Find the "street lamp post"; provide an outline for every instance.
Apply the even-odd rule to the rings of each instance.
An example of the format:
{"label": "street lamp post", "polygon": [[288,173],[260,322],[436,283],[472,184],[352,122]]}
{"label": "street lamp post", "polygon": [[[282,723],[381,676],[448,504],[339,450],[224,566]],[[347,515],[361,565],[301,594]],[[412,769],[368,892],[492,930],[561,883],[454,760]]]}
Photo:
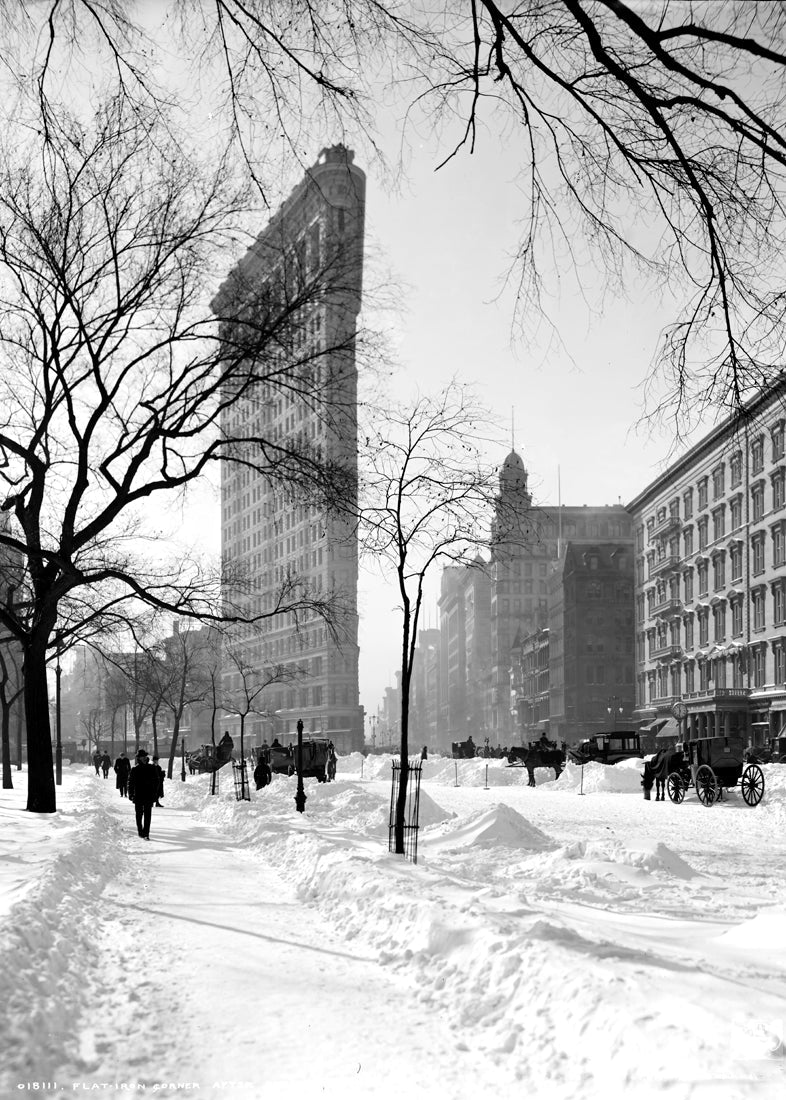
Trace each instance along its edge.
{"label": "street lamp post", "polygon": [[55,777],[56,785],[62,785],[62,752],[61,729],[61,667],[60,662],[61,636],[58,632],[56,636],[56,663],[55,667],[56,683],[56,739],[55,762]]}
{"label": "street lamp post", "polygon": [[303,781],[302,748],[303,722],[300,718],[297,723],[297,789],[295,797],[296,808],[298,813],[304,813],[305,805],[307,799],[304,789]]}
{"label": "street lamp post", "polygon": [[181,738],[181,781],[184,782],[186,781],[185,748],[185,738]]}
{"label": "street lamp post", "polygon": [[609,700],[609,704],[606,709],[612,720],[612,730],[616,732],[617,719],[618,715],[623,715],[623,709],[618,696],[612,696]]}

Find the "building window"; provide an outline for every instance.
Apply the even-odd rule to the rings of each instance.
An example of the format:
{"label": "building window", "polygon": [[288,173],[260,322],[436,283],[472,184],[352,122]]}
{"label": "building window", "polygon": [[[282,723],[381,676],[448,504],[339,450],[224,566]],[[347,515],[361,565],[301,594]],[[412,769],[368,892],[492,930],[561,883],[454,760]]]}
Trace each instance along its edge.
{"label": "building window", "polygon": [[709,570],[707,561],[703,561],[697,566],[698,582],[698,591],[700,597],[708,595],[708,578]]}
{"label": "building window", "polygon": [[739,596],[731,600],[732,626],[732,636],[736,637],[741,635],[743,631],[742,599]]}
{"label": "building window", "polygon": [[742,525],[742,497],[738,495],[730,501],[730,522],[731,530],[734,531]]}
{"label": "building window", "polygon": [[730,547],[730,556],[731,576],[732,582],[742,579],[742,547],[738,542]]}
{"label": "building window", "polygon": [[786,618],[786,602],[784,599],[784,581],[781,580],[772,585],[773,605],[773,623],[778,626],[783,625]]}
{"label": "building window", "polygon": [[710,663],[706,660],[699,660],[699,691],[708,691],[710,680]]}
{"label": "building window", "polygon": [[751,599],[753,606],[753,630],[760,630],[764,628],[765,622],[765,611],[764,588],[757,588],[751,594]]}
{"label": "building window", "polygon": [[752,520],[754,523],[758,522],[763,518],[764,512],[764,486],[763,482],[759,482],[751,488],[752,512]]}
{"label": "building window", "polygon": [[774,683],[783,685],[786,680],[786,647],[782,641],[773,644],[774,672]]}
{"label": "building window", "polygon": [[693,569],[685,570],[684,577],[684,598],[686,603],[692,602],[693,598]]}
{"label": "building window", "polygon": [[725,493],[725,468],[722,464],[714,470],[712,474],[713,488],[713,500],[716,501],[722,498]]}
{"label": "building window", "polygon": [[689,488],[683,495],[683,512],[685,521],[693,517],[693,490]]}
{"label": "building window", "polygon": [[698,510],[700,511],[707,507],[708,499],[708,477],[702,477],[698,483]]}
{"label": "building window", "polygon": [[751,538],[752,560],[752,570],[754,575],[760,574],[764,571],[765,565],[765,558],[764,549],[765,539],[764,532],[759,532]]}
{"label": "building window", "polygon": [[726,612],[725,605],[721,603],[713,609],[714,629],[714,642],[725,642],[726,630]]}
{"label": "building window", "polygon": [[752,655],[752,672],[753,686],[758,687],[764,687],[766,671],[765,649],[763,645],[758,645],[753,648]]}
{"label": "building window", "polygon": [[717,591],[725,587],[725,554],[719,553],[713,559],[713,568],[714,590]]}
{"label": "building window", "polygon": [[732,686],[737,689],[744,688],[744,673],[742,661],[739,657],[733,658],[732,669]]}
{"label": "building window", "polygon": [[782,508],[786,500],[786,469],[781,467],[771,475],[772,493],[772,508],[775,510]]}
{"label": "building window", "polygon": [[708,609],[705,608],[700,610],[698,614],[699,632],[699,646],[705,646],[708,642],[708,622],[709,620]]}
{"label": "building window", "polygon": [[716,689],[721,689],[726,687],[726,661],[722,658],[714,660],[714,676]]}
{"label": "building window", "polygon": [[685,665],[685,687],[686,693],[692,693],[695,689],[695,667],[692,661]]}
{"label": "building window", "polygon": [[784,421],[780,419],[771,430],[772,454],[772,462],[780,461],[784,456]]}
{"label": "building window", "polygon": [[760,473],[764,465],[764,440],[761,436],[752,442],[751,447],[751,471],[754,475]]}
{"label": "building window", "polygon": [[692,616],[687,616],[684,621],[685,648],[692,651],[694,644],[694,629]]}
{"label": "building window", "polygon": [[773,565],[775,567],[783,566],[786,562],[786,521],[782,521],[771,528]]}
{"label": "building window", "polygon": [[698,549],[702,550],[706,549],[708,542],[708,519],[706,516],[699,519],[697,526],[698,530]]}
{"label": "building window", "polygon": [[730,483],[731,487],[735,487],[741,484],[742,478],[742,453],[738,451],[730,458]]}
{"label": "building window", "polygon": [[713,512],[713,540],[716,541],[724,536],[725,532],[725,507],[720,507]]}
{"label": "building window", "polygon": [[688,527],[683,531],[684,549],[684,557],[690,557],[693,553],[693,527]]}

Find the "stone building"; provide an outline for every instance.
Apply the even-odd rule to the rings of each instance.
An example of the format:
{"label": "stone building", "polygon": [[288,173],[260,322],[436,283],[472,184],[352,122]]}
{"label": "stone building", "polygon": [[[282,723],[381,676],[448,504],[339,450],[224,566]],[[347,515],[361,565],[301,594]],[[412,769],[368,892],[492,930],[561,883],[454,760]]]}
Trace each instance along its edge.
{"label": "stone building", "polygon": [[597,732],[631,727],[635,702],[634,665],[633,540],[629,538],[609,541],[567,542],[555,563],[550,579],[549,636],[549,731],[552,739],[572,744]]}
{"label": "stone building", "polygon": [[440,645],[439,718],[438,735],[433,747],[449,750],[452,741],[465,741],[471,735],[476,744],[482,744],[488,734],[487,719],[491,664],[489,647],[491,618],[491,586],[487,565],[479,557],[472,566],[452,566],[443,570],[438,604],[440,620]]}
{"label": "stone building", "polygon": [[511,694],[511,665],[514,642],[550,626],[550,603],[553,595],[552,576],[554,563],[562,563],[566,543],[624,544],[633,539],[631,516],[622,505],[602,506],[534,506],[527,486],[528,474],[519,455],[512,450],[501,468],[491,535],[491,604],[490,611],[491,697],[488,719],[493,746],[510,744],[519,733],[520,715]]}
{"label": "stone building", "polygon": [[[353,163],[353,153],[339,144],[324,151],[225,281],[212,305],[228,340],[235,332],[230,319],[258,312],[265,300],[290,304],[284,340],[272,339],[268,358],[257,366],[261,380],[223,414],[224,427],[240,425],[241,433],[266,439],[282,452],[310,449],[346,474],[345,511],[321,507],[277,481],[256,473],[252,465],[224,463],[221,486],[223,563],[236,579],[225,586],[225,599],[243,612],[260,612],[274,608],[283,584],[301,580],[320,593],[338,593],[343,609],[333,635],[316,615],[279,614],[234,632],[233,647],[264,676],[272,667],[283,667],[284,681],[271,686],[265,697],[266,735],[294,739],[299,718],[307,732],[328,735],[341,752],[363,748],[363,717],[358,688],[357,538],[350,518],[357,477],[357,371],[354,347],[357,315],[361,307],[366,175]],[[237,690],[237,673],[226,671],[228,689]]]}
{"label": "stone building", "polygon": [[[636,714],[654,731],[706,735],[740,732],[757,745],[780,732],[786,722],[786,384],[783,378],[749,402],[741,415],[722,422],[641,492],[628,506],[635,525]],[[684,727],[679,731],[671,710],[678,701],[688,708]]]}

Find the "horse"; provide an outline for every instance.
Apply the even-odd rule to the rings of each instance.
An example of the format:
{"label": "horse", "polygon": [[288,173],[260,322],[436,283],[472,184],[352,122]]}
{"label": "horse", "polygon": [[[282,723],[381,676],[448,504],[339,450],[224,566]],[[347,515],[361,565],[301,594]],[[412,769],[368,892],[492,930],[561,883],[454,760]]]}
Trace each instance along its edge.
{"label": "horse", "polygon": [[645,762],[641,784],[643,788],[645,800],[650,800],[652,787],[656,786],[656,801],[661,800],[665,801],[667,776],[673,771],[679,770],[682,765],[682,753],[669,748],[663,748],[658,751],[651,760]]}

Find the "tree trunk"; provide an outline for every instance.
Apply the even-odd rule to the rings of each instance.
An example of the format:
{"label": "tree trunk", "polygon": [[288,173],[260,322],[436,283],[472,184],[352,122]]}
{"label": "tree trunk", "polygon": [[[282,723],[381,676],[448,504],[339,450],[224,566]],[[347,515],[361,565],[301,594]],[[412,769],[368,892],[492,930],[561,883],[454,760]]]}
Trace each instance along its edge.
{"label": "tree trunk", "polygon": [[167,778],[171,780],[173,777],[174,762],[176,754],[180,719],[177,715],[174,715],[172,737],[168,761],[167,774]]}
{"label": "tree trunk", "polygon": [[18,771],[22,769],[23,741],[23,698],[18,697],[16,705],[17,711],[17,724],[16,729],[17,751],[17,764],[16,766]]}
{"label": "tree trunk", "polygon": [[57,810],[49,711],[45,639],[37,636],[25,647],[23,677],[28,756],[28,791],[27,810],[36,813],[53,813]]}
{"label": "tree trunk", "polygon": [[153,709],[151,716],[153,740],[153,756],[157,758],[159,756],[157,732],[157,711]]}
{"label": "tree trunk", "polygon": [[11,705],[7,703],[5,699],[1,699],[0,706],[2,710],[2,789],[13,789],[10,755],[10,715]]}
{"label": "tree trunk", "polygon": [[407,663],[408,653],[405,639],[402,667],[401,692],[401,760],[400,782],[396,806],[396,812],[394,828],[395,846],[395,854],[405,854],[404,841],[404,833],[409,775],[408,748],[409,691],[410,679]]}

